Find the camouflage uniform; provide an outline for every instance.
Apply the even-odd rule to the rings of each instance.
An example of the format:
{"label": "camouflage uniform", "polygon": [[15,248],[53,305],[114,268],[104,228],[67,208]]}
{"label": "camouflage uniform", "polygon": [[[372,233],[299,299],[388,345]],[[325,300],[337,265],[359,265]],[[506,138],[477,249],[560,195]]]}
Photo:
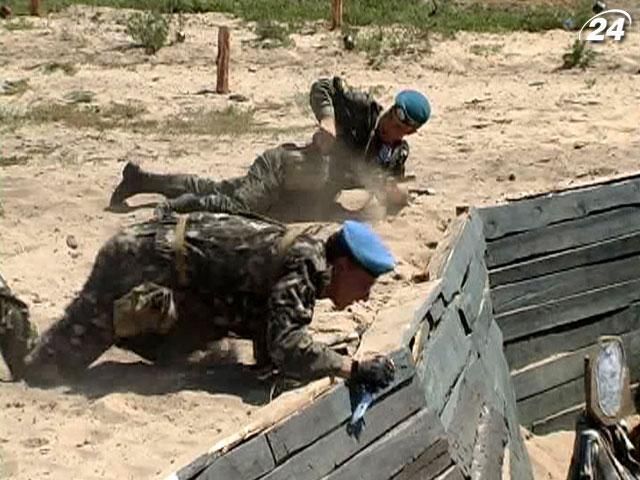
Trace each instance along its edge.
{"label": "camouflage uniform", "polygon": [[[377,123],[383,109],[369,94],[346,87],[342,78],[321,78],[311,86],[310,103],[317,119],[330,115],[335,117],[337,139],[336,146],[328,159],[309,148],[300,148],[287,144],[268,150],[256,158],[246,175],[229,180],[217,181],[193,175],[154,174],[139,171],[139,167],[128,164],[123,175],[125,178],[112,197],[111,205],[119,204],[129,195],[137,193],[160,193],[171,199],[165,207],[171,210],[185,213],[200,210],[213,212],[226,211],[247,211],[266,214],[278,203],[295,204],[302,200],[309,209],[314,205],[331,206],[340,191],[347,188],[365,187],[380,192],[385,177],[403,178],[405,171],[405,165],[409,152],[408,143],[403,140],[394,145],[383,144],[376,131]],[[127,183],[127,174],[132,179]]]}
{"label": "camouflage uniform", "polygon": [[311,323],[315,302],[330,281],[330,269],[326,263],[324,242],[306,233],[288,240],[287,248],[282,251],[283,242],[289,235],[283,225],[255,217],[224,214],[195,213],[185,217],[183,237],[177,229],[178,217],[171,216],[130,226],[111,238],[99,251],[92,271],[82,290],[66,309],[63,317],[44,334],[18,370],[28,380],[48,379],[51,368],[58,375],[72,375],[86,368],[112,345],[117,344],[156,358],[163,353],[157,349],[190,331],[192,341],[181,346],[185,354],[203,346],[212,339],[231,333],[254,341],[254,352],[259,363],[271,362],[282,374],[305,380],[338,373],[342,363],[342,357],[324,345],[313,341],[305,326]]}
{"label": "camouflage uniform", "polygon": [[27,305],[15,296],[4,279],[0,274],[0,351],[9,369],[16,374],[20,376],[22,363],[13,359],[22,359],[33,347],[37,337],[37,332],[29,321],[29,313]]}

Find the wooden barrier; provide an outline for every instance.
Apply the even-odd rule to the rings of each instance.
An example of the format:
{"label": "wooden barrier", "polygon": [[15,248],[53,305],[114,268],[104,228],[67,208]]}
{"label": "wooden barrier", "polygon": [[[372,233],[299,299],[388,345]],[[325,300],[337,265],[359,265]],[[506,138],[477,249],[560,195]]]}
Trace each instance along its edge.
{"label": "wooden barrier", "polygon": [[583,357],[592,351],[599,335],[621,335],[626,345],[632,381],[640,379],[640,188],[640,175],[627,177],[513,201],[503,205],[479,209],[487,246],[487,260],[495,318],[503,333],[505,354],[510,367],[517,399],[520,422],[535,433],[546,433],[557,428],[571,428],[584,400],[583,373]]}
{"label": "wooden barrier", "polygon": [[[347,427],[356,402],[352,387],[343,381],[332,384],[321,381],[282,396],[263,409],[252,424],[214,446],[210,451],[168,477],[173,480],[233,478],[240,480],[281,480],[288,479],[459,480],[471,478],[500,478],[504,468],[510,469],[511,479],[532,480],[531,468],[519,429],[516,411],[516,396],[502,348],[503,337],[493,317],[481,221],[477,212],[473,210],[457,219],[444,242],[440,243],[429,266],[430,281],[424,284],[418,296],[409,301],[398,293],[388,307],[382,309],[362,338],[356,357],[382,352],[390,353],[397,367],[397,375],[392,385],[374,395],[374,401],[365,416],[365,427],[357,436]],[[510,461],[505,465],[505,452]]]}

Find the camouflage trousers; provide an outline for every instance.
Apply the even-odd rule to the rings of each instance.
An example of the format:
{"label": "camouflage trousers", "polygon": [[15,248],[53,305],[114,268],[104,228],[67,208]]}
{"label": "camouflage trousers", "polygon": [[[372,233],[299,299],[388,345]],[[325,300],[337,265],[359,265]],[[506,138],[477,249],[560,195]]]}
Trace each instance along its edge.
{"label": "camouflage trousers", "polygon": [[331,181],[329,160],[307,148],[301,148],[291,144],[285,144],[268,150],[257,157],[250,167],[246,175],[226,180],[218,181],[194,175],[176,174],[157,174],[145,172],[142,183],[143,193],[159,193],[180,203],[180,197],[194,195],[200,197],[211,196],[209,203],[217,208],[244,210],[264,215],[274,208],[286,204],[290,206],[308,200],[305,204],[329,203],[341,189]]}
{"label": "camouflage trousers", "polygon": [[[142,236],[121,233],[109,240],[98,253],[91,273],[82,290],[66,308],[62,318],[57,321],[41,336],[23,361],[12,361],[17,366],[12,373],[30,383],[55,383],[73,378],[86,369],[104,352],[113,345],[133,351],[148,360],[158,363],[169,363],[185,358],[211,341],[220,338],[225,333],[213,329],[209,323],[210,313],[206,307],[190,294],[175,287],[173,262],[156,254],[154,235]],[[128,320],[138,321],[139,325],[127,325]],[[151,313],[150,318],[145,318],[145,313]]]}

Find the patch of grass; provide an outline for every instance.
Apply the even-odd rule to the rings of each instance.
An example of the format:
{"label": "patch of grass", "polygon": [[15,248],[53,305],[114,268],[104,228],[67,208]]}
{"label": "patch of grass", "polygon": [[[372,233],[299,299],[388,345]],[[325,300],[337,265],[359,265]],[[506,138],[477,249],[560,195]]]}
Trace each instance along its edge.
{"label": "patch of grass", "polygon": [[[562,28],[562,21],[571,17],[576,25],[581,26],[591,15],[591,0],[575,0],[568,6],[533,5],[529,2],[520,1],[508,7],[500,5],[484,5],[480,2],[454,2],[445,0],[439,1],[437,10],[423,0],[349,0],[344,7],[344,22],[355,26],[378,25],[401,25],[451,35],[459,31],[500,32],[521,30],[534,32]],[[330,2],[314,0],[90,0],[49,0],[43,3],[48,10],[57,10],[68,5],[88,3],[95,6],[106,6],[159,11],[165,13],[196,13],[212,11],[229,13],[249,21],[276,22],[295,24],[307,21],[328,20],[330,16]],[[26,10],[28,3],[23,0],[8,0],[15,13]]]}
{"label": "patch of grass", "polygon": [[472,44],[470,47],[470,51],[472,54],[485,57],[499,53],[503,49],[504,45],[502,44]]}
{"label": "patch of grass", "polygon": [[27,20],[23,17],[19,17],[15,19],[5,22],[4,26],[7,30],[11,31],[30,30],[35,28],[35,25],[31,22]]}
{"label": "patch of grass", "polygon": [[171,118],[163,124],[162,129],[173,134],[186,134],[220,136],[223,135],[239,135],[254,132],[257,126],[254,116],[254,110],[242,110],[234,106],[230,106],[221,111],[200,109],[189,113],[185,116]]}
{"label": "patch of grass", "polygon": [[165,45],[169,31],[169,25],[167,20],[158,11],[148,11],[143,13],[137,12],[133,13],[127,20],[127,32],[135,42],[142,46],[147,54],[154,54],[158,51]]}
{"label": "patch of grass", "polygon": [[42,65],[43,72],[47,74],[51,74],[61,70],[65,74],[70,76],[75,75],[78,71],[78,67],[74,64],[70,62],[62,62],[52,61]]}
{"label": "patch of grass", "polygon": [[8,95],[13,95],[20,96],[26,92],[29,88],[29,84],[27,79],[21,79],[16,81],[6,80],[0,83],[0,94],[10,96]]}
{"label": "patch of grass", "polygon": [[354,38],[355,42],[355,50],[366,53],[369,65],[373,68],[379,68],[383,66],[389,58],[405,54],[414,54],[420,52],[430,51],[430,47],[427,33],[410,27],[399,27],[393,28],[377,27],[373,30],[365,32],[356,32],[352,29],[351,34]]}
{"label": "patch of grass", "polygon": [[569,48],[569,49],[562,57],[563,63],[559,69],[572,69],[577,67],[584,70],[592,64],[597,53],[592,49],[583,41],[575,40],[573,44]]}
{"label": "patch of grass", "polygon": [[257,38],[257,42],[264,48],[288,47],[293,44],[290,34],[293,28],[288,24],[284,24],[269,20],[270,21],[260,21],[256,24],[255,31]]}
{"label": "patch of grass", "polygon": [[[19,165],[26,165],[29,159],[25,156],[11,155],[13,156],[6,156],[0,155],[0,167],[5,167]],[[1,209],[1,204],[0,207]]]}

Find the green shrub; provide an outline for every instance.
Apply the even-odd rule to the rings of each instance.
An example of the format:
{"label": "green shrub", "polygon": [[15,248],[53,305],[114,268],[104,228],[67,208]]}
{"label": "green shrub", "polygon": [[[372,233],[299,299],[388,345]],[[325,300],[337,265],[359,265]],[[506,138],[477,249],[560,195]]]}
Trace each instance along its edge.
{"label": "green shrub", "polygon": [[134,41],[142,46],[147,54],[155,54],[165,44],[169,30],[169,26],[167,21],[159,12],[147,12],[142,13],[138,12],[134,13],[128,18],[127,25],[127,31]]}

